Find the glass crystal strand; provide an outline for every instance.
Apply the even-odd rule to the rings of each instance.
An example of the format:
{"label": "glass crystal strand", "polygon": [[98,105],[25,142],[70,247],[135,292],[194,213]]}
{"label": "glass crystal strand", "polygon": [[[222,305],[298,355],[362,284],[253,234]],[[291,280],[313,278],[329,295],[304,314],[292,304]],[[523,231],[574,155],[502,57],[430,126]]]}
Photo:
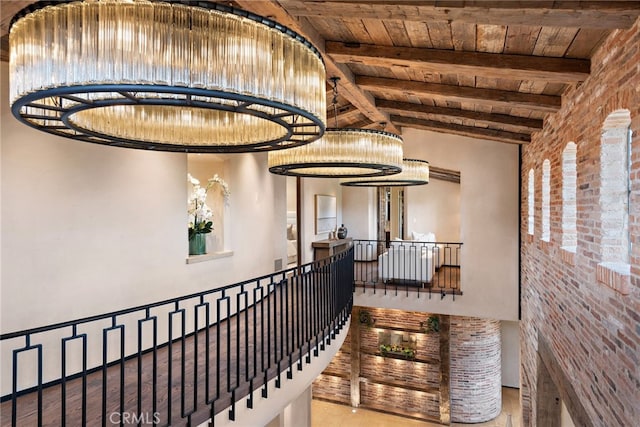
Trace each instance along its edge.
{"label": "glass crystal strand", "polygon": [[82,8],[78,5],[64,5],[67,7],[63,7],[65,14],[65,18],[67,22],[66,49],[67,54],[65,60],[67,66],[64,67],[65,79],[65,85],[70,85],[77,81],[76,73],[78,69],[72,64],[78,64],[81,60],[81,58],[82,24],[81,26]]}
{"label": "glass crystal strand", "polygon": [[264,38],[262,32],[258,33],[256,22],[250,21],[246,25],[248,36],[246,43],[245,61],[247,62],[247,70],[248,74],[245,79],[249,82],[249,86],[247,89],[247,94],[257,94],[264,97],[264,87],[259,84],[261,76],[265,76],[268,65],[264,54],[259,47],[258,37]]}
{"label": "glass crystal strand", "polygon": [[95,4],[85,3],[81,3],[82,11],[82,30],[83,34],[80,47],[81,51],[82,62],[70,65],[76,68],[76,76],[78,81],[84,80],[87,83],[97,83],[98,79],[96,73],[99,71],[97,58],[98,54],[98,44],[99,40],[98,33],[98,9]]}
{"label": "glass crystal strand", "polygon": [[61,21],[61,8],[58,6],[54,6],[48,15],[48,19],[45,20],[46,38],[45,44],[49,53],[46,60],[47,64],[47,71],[51,74],[45,74],[50,76],[49,87],[57,86],[63,83],[62,74],[61,70],[64,69],[58,61],[66,59],[65,45],[61,42],[65,39],[62,38],[66,36],[66,29]]}
{"label": "glass crystal strand", "polygon": [[303,59],[303,67],[301,75],[302,86],[308,88],[301,92],[301,107],[305,109],[309,109],[314,110],[314,105],[310,100],[313,89],[313,85],[310,81],[310,73],[312,65],[312,57],[311,53],[306,46],[299,42],[300,48],[299,47],[300,55]]}
{"label": "glass crystal strand", "polygon": [[238,58],[239,60],[240,74],[237,88],[239,93],[248,94],[251,92],[251,82],[252,76],[248,75],[251,73],[251,64],[249,60],[250,41],[251,33],[249,24],[246,19],[242,18],[240,20],[239,34],[238,32],[239,39]]}
{"label": "glass crystal strand", "polygon": [[209,15],[207,11],[202,9],[194,9],[192,12],[192,27],[190,33],[190,50],[191,56],[190,79],[192,87],[204,88],[207,87],[207,66],[209,47],[208,43],[209,39],[207,32],[209,21]]}
{"label": "glass crystal strand", "polygon": [[29,85],[27,78],[28,78],[25,66],[26,55],[25,50],[27,38],[26,29],[26,20],[22,20],[14,24],[11,29],[9,34],[10,58],[10,75],[14,77],[10,81],[10,100],[12,104],[17,99],[19,95],[25,92],[25,86]]}
{"label": "glass crystal strand", "polygon": [[115,31],[118,17],[116,5],[102,1],[98,3],[99,5],[99,32],[98,37],[99,41],[98,60],[98,64],[101,78],[99,83],[110,83],[115,82],[115,73],[116,53],[118,50],[118,36]]}
{"label": "glass crystal strand", "polygon": [[141,10],[140,6],[138,5],[124,3],[117,6],[117,23],[116,31],[118,39],[118,50],[115,55],[114,73],[116,80],[131,83],[139,83],[140,81],[137,71],[137,66],[142,59],[140,53],[136,51],[138,35],[142,23],[139,14]]}
{"label": "glass crystal strand", "polygon": [[270,29],[271,48],[272,56],[273,54],[271,77],[268,81],[271,86],[269,99],[281,102],[284,100],[284,69],[283,65],[284,49],[284,35],[275,29]]}
{"label": "glass crystal strand", "polygon": [[172,34],[169,30],[172,23],[173,8],[168,3],[154,3],[154,19],[153,38],[155,42],[154,49],[146,54],[154,58],[152,62],[155,65],[154,70],[155,72],[154,83],[158,85],[167,85],[171,84],[171,75],[170,75],[172,56],[171,41]]}
{"label": "glass crystal strand", "polygon": [[190,12],[188,7],[180,4],[173,4],[173,24],[171,30],[173,36],[171,40],[173,47],[173,74],[171,84],[177,86],[189,86],[189,81],[190,56],[189,53],[190,48],[189,39]]}
{"label": "glass crystal strand", "polygon": [[29,49],[29,68],[30,72],[29,79],[31,83],[31,88],[38,90],[45,86],[43,79],[42,74],[44,70],[43,63],[44,47],[42,42],[43,38],[43,30],[42,20],[34,18],[32,30],[29,36],[31,43]]}
{"label": "glass crystal strand", "polygon": [[263,65],[259,73],[256,77],[257,79],[257,85],[260,96],[266,99],[271,99],[271,89],[270,85],[272,65],[271,36],[270,28],[260,27],[259,36],[255,41],[256,43],[257,54],[262,59],[258,62]]}
{"label": "glass crystal strand", "polygon": [[139,10],[137,18],[139,21],[139,26],[138,39],[135,43],[134,50],[138,56],[138,66],[134,73],[136,77],[131,79],[144,84],[152,84],[155,65],[153,61],[154,55],[152,55],[154,39],[153,37],[154,23],[154,5],[148,1],[140,1],[138,4]]}
{"label": "glass crystal strand", "polygon": [[230,24],[230,33],[227,35],[229,43],[227,50],[229,56],[227,60],[231,61],[232,68],[228,77],[230,83],[228,90],[235,93],[241,93],[242,81],[243,77],[242,73],[241,50],[242,39],[241,38],[241,25],[238,17],[232,17]]}
{"label": "glass crystal strand", "polygon": [[111,49],[113,73],[112,76],[114,82],[121,82],[123,75],[123,64],[131,60],[131,55],[127,51],[129,44],[128,40],[132,38],[132,31],[134,31],[135,23],[128,15],[126,10],[128,5],[125,2],[111,5],[113,20],[109,24],[113,37],[111,44]]}
{"label": "glass crystal strand", "polygon": [[213,90],[218,90],[222,88],[222,84],[221,82],[224,78],[222,71],[222,66],[224,55],[224,43],[220,43],[222,38],[219,35],[223,33],[223,28],[221,28],[221,21],[219,13],[215,11],[210,11],[208,14],[208,28],[204,35],[208,38],[207,42],[209,47],[208,56],[206,61],[207,71],[207,88]]}
{"label": "glass crystal strand", "polygon": [[293,101],[295,97],[294,91],[295,87],[295,71],[293,66],[295,58],[293,50],[294,48],[294,41],[288,37],[284,39],[283,48],[283,72],[284,94],[287,94],[289,102]]}

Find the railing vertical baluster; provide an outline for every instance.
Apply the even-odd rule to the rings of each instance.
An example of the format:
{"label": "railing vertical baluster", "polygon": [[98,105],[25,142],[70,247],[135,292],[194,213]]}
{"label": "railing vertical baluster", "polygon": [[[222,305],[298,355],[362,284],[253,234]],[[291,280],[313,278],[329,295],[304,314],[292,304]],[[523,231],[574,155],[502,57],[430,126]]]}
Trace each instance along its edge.
{"label": "railing vertical baluster", "polygon": [[155,315],[153,318],[153,337],[152,370],[152,414],[154,418],[157,413],[157,388],[158,368],[157,351],[158,345],[157,322],[157,318]]}
{"label": "railing vertical baluster", "polygon": [[[125,371],[124,367],[125,357],[125,343],[126,331],[126,327],[123,323],[121,331],[122,330],[120,338],[120,401],[120,414],[123,414],[125,411],[125,398],[124,394],[125,388],[124,386],[125,382]],[[121,418],[120,424],[124,427],[124,422]],[[114,319],[115,322],[115,316]]]}
{"label": "railing vertical baluster", "polygon": [[[171,424],[172,393],[172,343],[173,339],[172,332],[172,312],[168,310],[167,315],[167,340],[168,344],[167,349],[167,398],[166,400],[167,404],[167,425]],[[177,302],[174,307],[174,313],[177,308]]]}
{"label": "railing vertical baluster", "polygon": [[280,310],[279,309],[280,343],[280,356],[278,359],[278,363],[285,359],[284,358],[286,347],[286,342],[288,338],[285,334],[285,323],[286,319],[287,307],[285,296],[287,288],[287,280],[283,278],[280,282],[279,304]]}
{"label": "railing vertical baluster", "polygon": [[221,331],[221,309],[223,298],[221,297],[216,300],[216,362],[216,395],[215,399],[218,400],[221,396],[221,354],[222,350]]}
{"label": "railing vertical baluster", "polygon": [[87,349],[88,337],[86,333],[80,335],[82,338],[82,356],[83,360],[82,365],[82,401],[81,418],[81,422],[83,426],[87,424],[87,370],[88,356]]}
{"label": "railing vertical baluster", "polygon": [[65,425],[66,423],[66,381],[67,377],[66,368],[66,343],[69,338],[62,338],[61,341],[61,416],[62,424]]}
{"label": "railing vertical baluster", "polygon": [[226,330],[226,357],[227,361],[226,378],[227,376],[226,389],[227,393],[231,391],[231,327],[231,316],[230,297],[226,296],[224,290],[222,296],[226,302],[225,316]]}
{"label": "railing vertical baluster", "polygon": [[268,291],[265,296],[264,287],[260,281],[259,285],[260,295],[260,321],[261,351],[260,355],[261,363],[261,372],[265,371],[265,341],[268,341],[265,336],[265,328],[264,321],[265,317],[264,315],[265,299],[268,299]]}
{"label": "railing vertical baluster", "polygon": [[[266,296],[264,300],[266,304],[267,310],[266,318],[267,324],[267,328],[266,337],[264,334],[264,325],[263,328],[263,341],[262,345],[263,359],[264,363],[264,342],[266,341],[267,345],[267,349],[266,353],[267,357],[267,361],[266,368],[263,362],[262,370],[264,375],[264,385],[262,391],[262,398],[268,398],[268,370],[271,364],[271,305],[270,301],[272,297],[271,290],[273,283],[273,276],[271,276],[269,281],[266,286]],[[265,318],[264,314],[264,310],[262,307],[262,315],[263,323]]]}
{"label": "railing vertical baluster", "polygon": [[296,335],[296,344],[295,348],[297,348],[299,352],[298,366],[298,370],[303,370],[302,358],[303,360],[303,344],[301,340],[301,331],[303,319],[302,315],[300,299],[301,295],[301,278],[299,274],[301,270],[296,270],[293,276],[293,280],[295,280],[295,303]]}
{"label": "railing vertical baluster", "polygon": [[[137,336],[138,340],[137,345],[137,360],[138,364],[137,369],[137,413],[138,415],[142,414],[142,356],[143,339],[142,335],[142,331],[143,319],[138,320]],[[137,424],[140,425],[140,423]]]}
{"label": "railing vertical baluster", "polygon": [[37,387],[38,399],[37,397],[38,405],[37,403],[38,411],[38,427],[41,427],[43,421],[42,416],[43,394],[43,346],[39,344],[35,346],[37,353],[37,362],[38,366],[37,375]]}
{"label": "railing vertical baluster", "polygon": [[315,339],[314,356],[318,357],[319,345],[319,338],[318,336],[320,328],[321,322],[321,303],[320,299],[318,295],[321,282],[322,274],[320,270],[320,263],[316,262],[314,265],[314,279],[311,284],[313,292],[313,296],[312,300],[314,316],[314,322],[312,330],[313,335]]}
{"label": "railing vertical baluster", "polygon": [[81,422],[86,425],[86,380],[87,358],[87,334],[77,334],[77,325],[73,324],[72,327],[72,333],[70,337],[61,338],[61,421],[63,425],[66,423],[66,414],[67,400],[66,396],[67,388],[67,371],[66,367],[67,355],[67,343],[75,340],[80,339],[82,343],[82,369],[81,373],[82,385],[81,408]]}
{"label": "railing vertical baluster", "polygon": [[260,290],[260,281],[256,281],[256,286],[253,290],[253,299],[254,303],[253,318],[253,347],[254,351],[253,364],[253,373],[252,378],[255,378],[257,375],[257,354],[258,348],[257,337],[258,333],[257,322],[257,308],[259,303],[258,290]]}
{"label": "railing vertical baluster", "polygon": [[107,328],[103,328],[103,355],[102,378],[102,412],[101,416],[102,426],[106,427],[107,417],[106,412],[107,402],[106,404],[107,396],[107,364],[108,352],[107,348],[108,330]]}
{"label": "railing vertical baluster", "polygon": [[278,331],[280,326],[278,322],[278,295],[282,293],[281,286],[281,282],[277,282],[279,283],[274,283],[273,304],[273,322],[274,326],[273,330],[274,334],[274,362],[277,368],[277,375],[275,383],[276,388],[280,388],[281,384],[280,366],[280,362],[282,354],[281,351],[279,357],[278,349],[280,348],[278,338]]}
{"label": "railing vertical baluster", "polygon": [[235,389],[239,386],[240,382],[241,360],[241,296],[243,292],[243,286],[241,286],[241,291],[236,294],[236,313],[234,317],[236,325],[236,350],[235,354],[236,366],[236,372]]}
{"label": "railing vertical baluster", "polygon": [[245,381],[249,381],[250,362],[249,341],[249,300],[248,296],[249,294],[247,290],[243,290],[244,298],[244,338],[245,347],[244,351],[245,355]]}
{"label": "railing vertical baluster", "polygon": [[[199,345],[200,340],[199,313],[200,308],[205,307],[205,312],[206,310],[206,306],[203,299],[203,296],[200,296],[200,300],[198,304],[194,305],[194,325],[193,340],[194,344],[193,367],[193,412],[197,411],[198,407],[198,399],[199,359],[200,358]],[[207,323],[204,327],[208,327]],[[206,318],[206,312],[204,317]]]}

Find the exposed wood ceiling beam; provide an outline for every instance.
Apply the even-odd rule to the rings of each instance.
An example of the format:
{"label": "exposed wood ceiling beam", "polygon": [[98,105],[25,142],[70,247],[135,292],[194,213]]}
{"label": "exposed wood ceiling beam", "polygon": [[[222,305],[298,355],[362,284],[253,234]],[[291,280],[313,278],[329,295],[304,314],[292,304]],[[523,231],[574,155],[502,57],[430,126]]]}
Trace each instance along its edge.
{"label": "exposed wood ceiling beam", "polygon": [[531,141],[531,136],[526,134],[490,129],[467,126],[414,118],[394,115],[390,117],[394,123],[414,128],[422,129],[439,132],[461,135],[475,138],[492,140],[516,144],[527,143]]}
{"label": "exposed wood ceiling beam", "polygon": [[478,52],[466,52],[449,50],[383,46],[363,44],[355,44],[331,41],[325,41],[325,47],[326,53],[339,63],[359,63],[370,66],[387,67],[397,66],[414,68],[436,73],[462,73],[480,75],[484,77],[523,80],[533,80],[564,83],[570,83],[583,81],[589,76],[590,68],[590,60],[580,59],[558,58]]}
{"label": "exposed wood ceiling beam", "polygon": [[436,179],[456,183],[460,183],[460,172],[452,170],[436,167],[438,166],[429,165],[429,179]]}
{"label": "exposed wood ceiling beam", "polygon": [[543,120],[500,114],[480,112],[451,108],[412,103],[382,99],[376,99],[376,103],[379,108],[389,112],[402,115],[405,113],[417,113],[425,116],[424,118],[431,119],[427,116],[439,116],[460,119],[467,119],[487,125],[506,125],[519,128],[525,133],[542,129],[543,125]]}
{"label": "exposed wood ceiling beam", "polygon": [[388,122],[390,132],[399,133],[401,132],[391,123],[387,114],[376,107],[373,95],[361,89],[355,82],[355,77],[347,65],[337,63],[325,53],[325,41],[305,18],[294,17],[278,3],[274,1],[236,0],[235,2],[239,7],[262,16],[268,17],[285,26],[303,35],[320,51],[324,59],[328,78],[333,77],[340,77],[339,88],[340,96],[348,100],[373,122]]}
{"label": "exposed wood ceiling beam", "polygon": [[330,18],[340,18],[377,19],[430,22],[438,21],[447,22],[457,21],[467,23],[497,25],[515,25],[587,28],[602,29],[626,29],[631,27],[640,13],[640,1],[541,1],[537,0],[521,1],[450,1],[443,2],[427,1],[398,1],[358,0],[342,1],[278,0],[293,16],[306,16]]}
{"label": "exposed wood ceiling beam", "polygon": [[561,106],[561,96],[555,96],[525,93],[491,89],[486,89],[403,80],[363,76],[356,76],[355,83],[364,89],[379,92],[394,92],[406,95],[424,96],[451,101],[464,102],[471,102],[491,106],[511,108],[520,108],[546,112],[557,112]]}

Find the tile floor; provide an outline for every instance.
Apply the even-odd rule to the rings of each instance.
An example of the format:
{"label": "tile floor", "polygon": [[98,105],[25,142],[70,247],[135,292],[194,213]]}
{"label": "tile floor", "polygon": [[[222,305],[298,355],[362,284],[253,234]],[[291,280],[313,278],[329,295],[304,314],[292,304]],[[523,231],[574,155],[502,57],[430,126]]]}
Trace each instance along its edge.
{"label": "tile floor", "polygon": [[[438,427],[442,425],[415,420],[363,409],[357,409],[355,414],[350,406],[336,404],[312,399],[312,427],[387,427],[391,426],[412,427]],[[512,427],[520,427],[520,412],[519,389],[503,387],[502,412],[496,419],[484,423],[472,424],[464,424],[452,423],[451,426],[496,427],[507,427],[507,414],[511,414]]]}

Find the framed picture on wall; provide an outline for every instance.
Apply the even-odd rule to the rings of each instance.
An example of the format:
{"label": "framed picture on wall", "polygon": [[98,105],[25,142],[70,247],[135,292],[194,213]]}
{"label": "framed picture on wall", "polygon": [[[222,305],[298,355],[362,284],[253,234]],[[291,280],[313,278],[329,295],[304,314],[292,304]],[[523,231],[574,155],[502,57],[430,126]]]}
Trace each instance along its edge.
{"label": "framed picture on wall", "polygon": [[330,232],[336,229],[337,225],[337,205],[336,196],[315,194],[315,234]]}

